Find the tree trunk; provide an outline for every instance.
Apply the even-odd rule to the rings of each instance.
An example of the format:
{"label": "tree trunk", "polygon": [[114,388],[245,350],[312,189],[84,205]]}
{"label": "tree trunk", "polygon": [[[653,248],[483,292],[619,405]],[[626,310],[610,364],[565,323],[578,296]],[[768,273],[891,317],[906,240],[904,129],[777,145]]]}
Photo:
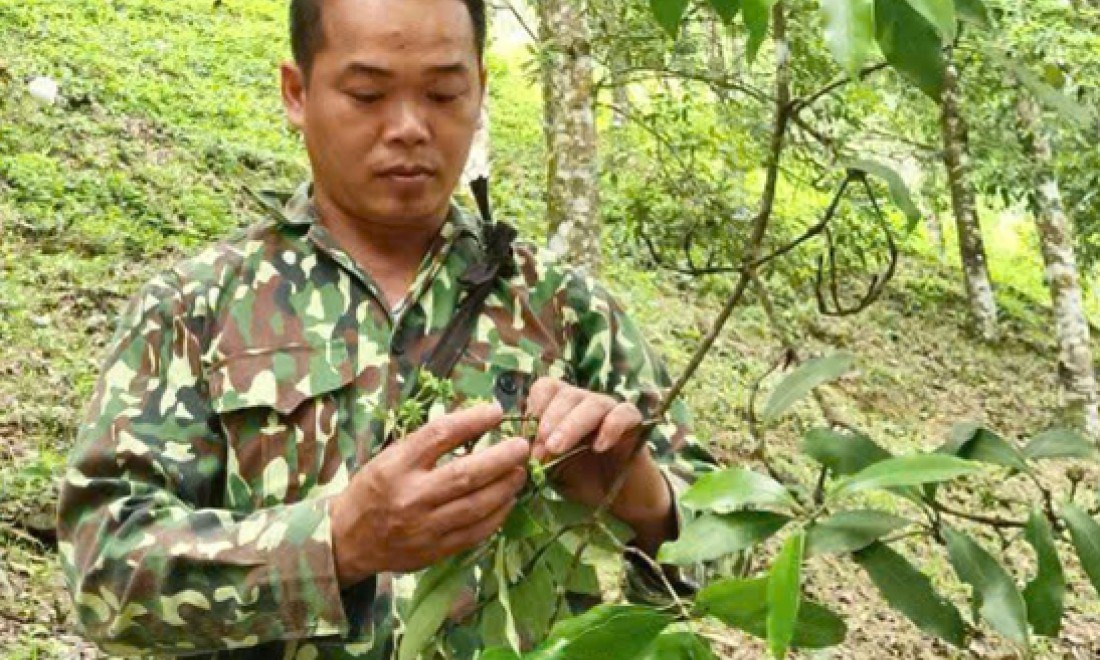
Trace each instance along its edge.
{"label": "tree trunk", "polygon": [[969,178],[967,129],[960,110],[960,96],[958,72],[952,59],[951,50],[947,49],[945,79],[941,107],[941,126],[944,145],[944,159],[956,222],[961,261],[974,325],[979,335],[988,342],[997,338],[997,308],[987,264],[974,191]]}
{"label": "tree trunk", "polygon": [[1052,301],[1059,355],[1058,370],[1064,405],[1069,414],[1094,439],[1100,438],[1100,417],[1097,406],[1097,384],[1092,362],[1089,324],[1084,309],[1073,243],[1073,222],[1063,208],[1059,184],[1052,167],[1053,155],[1049,136],[1043,128],[1039,106],[1033,97],[1024,90],[1019,90],[1017,105],[1019,136],[1033,167],[1032,187],[1028,198],[1034,215]]}
{"label": "tree trunk", "polygon": [[943,262],[946,250],[942,223],[938,211],[933,209],[924,214],[925,228],[929,241],[935,249],[937,257]]}
{"label": "tree trunk", "polygon": [[612,91],[612,100],[613,110],[611,118],[611,128],[618,129],[624,127],[627,122],[627,118],[631,110],[631,103],[628,84],[624,81],[625,71],[629,66],[627,59],[624,54],[616,51],[612,55],[612,64],[614,68]]}
{"label": "tree trunk", "polygon": [[582,4],[577,0],[543,0],[539,3],[541,40],[544,51],[543,87],[544,92],[545,131],[548,148],[547,214],[550,249],[564,256],[571,264],[586,268],[592,275],[598,270],[600,253],[600,228],[598,212],[598,168],[593,88],[593,59],[591,55],[590,33]]}
{"label": "tree trunk", "polygon": [[724,27],[719,17],[713,16],[706,19],[707,33],[707,65],[711,76],[717,78],[724,78],[727,74],[726,57],[724,49]]}

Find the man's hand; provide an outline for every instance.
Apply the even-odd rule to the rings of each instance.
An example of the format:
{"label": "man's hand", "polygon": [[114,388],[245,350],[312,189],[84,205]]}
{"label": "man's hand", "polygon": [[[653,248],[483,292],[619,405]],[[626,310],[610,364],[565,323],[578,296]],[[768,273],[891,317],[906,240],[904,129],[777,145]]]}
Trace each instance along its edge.
{"label": "man's hand", "polygon": [[332,502],[333,540],[337,574],[342,587],[350,586],[378,572],[406,572],[418,570],[480,543],[501,527],[526,479],[526,466],[531,446],[523,439],[515,438],[436,467],[440,456],[498,426],[503,416],[498,404],[487,404],[445,415],[417,430],[370,461]]}
{"label": "man's hand", "polygon": [[541,419],[533,450],[534,457],[543,462],[568,453],[583,443],[590,443],[591,449],[565,461],[552,475],[558,490],[569,499],[594,507],[599,506],[606,498],[618,475],[625,470],[628,475],[621,490],[609,509],[611,513],[631,526],[637,535],[636,542],[643,551],[653,555],[661,544],[675,533],[675,520],[668,486],[646,445],[632,455],[643,418],[634,405],[618,402],[610,396],[591,392],[551,378],[541,378],[532,386],[527,403],[527,413]]}

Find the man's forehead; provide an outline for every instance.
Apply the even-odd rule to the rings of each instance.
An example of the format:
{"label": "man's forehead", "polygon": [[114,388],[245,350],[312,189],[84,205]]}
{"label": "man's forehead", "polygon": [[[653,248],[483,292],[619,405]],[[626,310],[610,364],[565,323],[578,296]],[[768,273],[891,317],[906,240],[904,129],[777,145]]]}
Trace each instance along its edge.
{"label": "man's forehead", "polygon": [[328,46],[349,53],[401,54],[415,52],[420,56],[434,52],[444,60],[422,62],[430,66],[452,66],[465,55],[476,54],[476,43],[472,21],[466,5],[460,0],[324,0],[322,15],[324,35]]}

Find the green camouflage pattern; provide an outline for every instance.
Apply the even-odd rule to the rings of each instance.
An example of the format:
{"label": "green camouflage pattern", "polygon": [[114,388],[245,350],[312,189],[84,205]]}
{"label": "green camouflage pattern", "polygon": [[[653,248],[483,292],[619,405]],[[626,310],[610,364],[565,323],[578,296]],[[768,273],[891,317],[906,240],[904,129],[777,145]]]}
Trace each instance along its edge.
{"label": "green camouflage pattern", "polygon": [[[415,576],[382,575],[341,593],[334,570],[328,502],[379,449],[386,434],[384,412],[400,405],[405,385],[454,312],[464,291],[458,277],[482,256],[480,220],[453,206],[405,298],[390,311],[372,279],[341,249],[317,218],[307,184],[291,197],[266,197],[265,217],[241,233],[152,279],[131,301],[115,333],[64,480],[59,507],[60,554],[81,627],[103,650],[116,655],[205,654],[210,657],[390,657],[400,625],[401,598],[415,586]],[[520,244],[515,251],[517,274],[498,283],[452,376],[456,392],[452,408],[474,399],[498,398],[510,409],[523,410],[523,385],[544,374],[633,402],[646,414],[670,379],[633,322],[594,280]],[[690,477],[694,461],[711,462],[689,436],[686,410],[678,404],[649,439],[675,485]]]}

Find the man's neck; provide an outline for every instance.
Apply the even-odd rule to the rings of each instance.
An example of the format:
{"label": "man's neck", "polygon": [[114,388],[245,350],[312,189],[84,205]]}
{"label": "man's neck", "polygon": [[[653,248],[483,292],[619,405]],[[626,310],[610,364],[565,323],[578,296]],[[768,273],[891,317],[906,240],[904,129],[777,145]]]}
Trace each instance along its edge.
{"label": "man's neck", "polygon": [[314,204],[321,223],[341,247],[374,281],[381,290],[388,307],[392,310],[408,290],[425,255],[446,219],[446,210],[434,218],[411,219],[406,223],[379,222],[366,218],[353,217],[319,191],[315,191]]}

